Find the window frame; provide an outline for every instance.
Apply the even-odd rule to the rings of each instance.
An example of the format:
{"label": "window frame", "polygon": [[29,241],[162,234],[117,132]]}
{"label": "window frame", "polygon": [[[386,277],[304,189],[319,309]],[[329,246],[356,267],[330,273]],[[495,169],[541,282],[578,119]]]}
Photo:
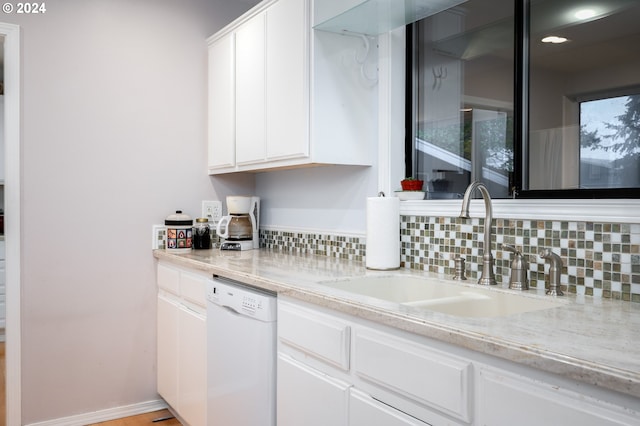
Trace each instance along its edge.
{"label": "window frame", "polygon": [[[514,199],[572,199],[576,200],[601,199],[640,199],[640,188],[603,188],[532,190],[523,188],[528,187],[528,180],[529,170],[526,152],[529,145],[529,80],[530,12],[531,0],[516,0],[515,4],[514,41],[514,162],[513,185],[509,195]],[[407,112],[405,116],[405,126],[406,131],[404,148],[405,152],[405,176],[413,176],[415,160],[414,146],[415,134],[415,126],[414,113],[416,104],[414,89],[416,72],[414,62],[415,24],[411,24],[406,27],[406,62],[405,107]]]}

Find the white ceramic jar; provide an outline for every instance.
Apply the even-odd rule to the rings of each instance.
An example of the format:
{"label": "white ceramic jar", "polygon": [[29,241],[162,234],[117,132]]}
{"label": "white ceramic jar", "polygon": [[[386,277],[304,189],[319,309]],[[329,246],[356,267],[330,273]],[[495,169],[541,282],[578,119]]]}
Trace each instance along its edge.
{"label": "white ceramic jar", "polygon": [[167,233],[166,244],[166,250],[175,253],[186,253],[191,251],[193,238],[193,221],[190,216],[183,214],[181,210],[177,210],[174,214],[168,216],[165,220],[165,224]]}

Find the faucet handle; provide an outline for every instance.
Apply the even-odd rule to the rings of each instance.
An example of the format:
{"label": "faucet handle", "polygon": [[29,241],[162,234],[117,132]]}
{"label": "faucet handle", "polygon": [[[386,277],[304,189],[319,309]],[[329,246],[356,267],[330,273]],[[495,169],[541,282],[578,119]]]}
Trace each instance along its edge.
{"label": "faucet handle", "polygon": [[514,246],[509,244],[502,244],[502,248],[506,250],[515,253],[511,265],[511,274],[509,282],[509,288],[519,290],[528,290],[529,286],[527,273],[529,268],[526,260],[522,253]]}
{"label": "faucet handle", "polygon": [[521,253],[514,245],[508,244],[504,244],[503,242],[502,247],[502,248],[506,250],[517,254],[521,254]]}
{"label": "faucet handle", "polygon": [[457,280],[467,280],[467,279],[465,275],[465,258],[458,256],[454,259],[455,263],[455,274],[452,279]]}

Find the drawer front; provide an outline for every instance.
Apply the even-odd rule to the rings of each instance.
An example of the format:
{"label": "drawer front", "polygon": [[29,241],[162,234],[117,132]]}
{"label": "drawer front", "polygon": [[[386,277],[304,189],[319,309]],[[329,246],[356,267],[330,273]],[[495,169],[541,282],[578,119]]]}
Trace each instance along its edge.
{"label": "drawer front", "polygon": [[175,295],[179,295],[180,272],[176,269],[167,266],[159,262],[157,269],[157,281],[158,287]]}
{"label": "drawer front", "polygon": [[394,408],[378,401],[366,394],[353,388],[350,389],[349,413],[349,426],[428,426],[429,425]]}
{"label": "drawer front", "polygon": [[472,366],[471,362],[453,357],[404,339],[366,329],[359,329],[355,332],[354,347],[354,369],[357,375],[364,379],[419,403],[438,410],[446,414],[465,421],[470,421],[470,397]]}
{"label": "drawer front", "polygon": [[326,315],[280,301],[278,305],[278,338],[283,343],[298,349],[345,371],[349,370],[350,342],[350,328],[348,324]]}
{"label": "drawer front", "polygon": [[180,293],[182,297],[185,300],[198,305],[202,307],[206,307],[206,279],[205,277],[185,272],[182,272],[180,279]]}

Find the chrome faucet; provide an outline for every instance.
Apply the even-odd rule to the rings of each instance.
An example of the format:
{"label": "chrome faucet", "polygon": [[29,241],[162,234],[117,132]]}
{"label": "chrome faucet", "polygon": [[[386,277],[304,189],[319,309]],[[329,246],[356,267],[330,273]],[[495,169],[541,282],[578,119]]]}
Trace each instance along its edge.
{"label": "chrome faucet", "polygon": [[484,200],[485,208],[484,236],[483,257],[483,262],[482,271],[478,283],[484,285],[496,285],[494,270],[494,263],[491,251],[491,245],[492,209],[491,199],[488,190],[484,184],[475,180],[467,188],[464,194],[460,218],[470,218],[469,211],[471,196],[476,189],[479,190]]}
{"label": "chrome faucet", "polygon": [[560,296],[564,295],[561,286],[561,273],[563,262],[560,256],[553,252],[549,249],[543,249],[539,252],[539,256],[544,259],[550,264],[549,273],[549,288],[545,293],[549,295]]}

